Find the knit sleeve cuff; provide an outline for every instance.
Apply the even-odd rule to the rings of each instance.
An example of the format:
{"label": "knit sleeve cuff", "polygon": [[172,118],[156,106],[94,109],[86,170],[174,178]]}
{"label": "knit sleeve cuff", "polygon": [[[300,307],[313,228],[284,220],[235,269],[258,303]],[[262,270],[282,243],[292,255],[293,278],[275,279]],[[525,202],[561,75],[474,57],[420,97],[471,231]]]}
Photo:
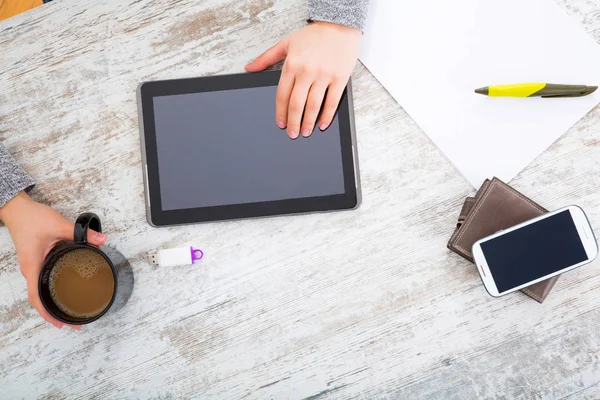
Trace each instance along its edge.
{"label": "knit sleeve cuff", "polygon": [[4,206],[7,202],[17,195],[21,191],[29,191],[34,187],[35,181],[21,168],[7,151],[0,144],[0,207]]}
{"label": "knit sleeve cuff", "polygon": [[309,0],[309,21],[320,21],[329,22],[358,29],[362,32],[364,32],[369,0]]}

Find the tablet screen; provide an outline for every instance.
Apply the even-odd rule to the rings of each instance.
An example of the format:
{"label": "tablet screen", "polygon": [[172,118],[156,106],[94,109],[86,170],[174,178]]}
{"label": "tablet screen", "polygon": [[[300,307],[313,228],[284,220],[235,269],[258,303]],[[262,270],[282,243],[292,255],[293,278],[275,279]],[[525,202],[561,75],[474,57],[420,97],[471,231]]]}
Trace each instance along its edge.
{"label": "tablet screen", "polygon": [[261,87],[153,97],[161,201],[163,210],[171,210],[272,201],[343,194],[345,191],[338,116],[324,133],[316,128],[311,137],[292,140],[275,124],[275,104],[276,86]]}

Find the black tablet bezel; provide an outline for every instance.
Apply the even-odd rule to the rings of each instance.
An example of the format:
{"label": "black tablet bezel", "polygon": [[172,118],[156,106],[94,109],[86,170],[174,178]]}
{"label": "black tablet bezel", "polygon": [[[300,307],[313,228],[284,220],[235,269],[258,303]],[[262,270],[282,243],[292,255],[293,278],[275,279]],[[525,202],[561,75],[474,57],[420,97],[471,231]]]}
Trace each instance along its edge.
{"label": "black tablet bezel", "polygon": [[338,108],[345,194],[282,200],[173,210],[163,210],[161,200],[153,97],[269,86],[277,86],[281,71],[269,71],[260,73],[224,75],[208,77],[146,82],[140,85],[138,91],[142,121],[142,141],[147,195],[148,221],[152,226],[163,226],[246,218],[348,209],[356,208],[359,203],[358,179],[355,175],[355,165],[353,143],[354,131],[353,116],[347,87]]}

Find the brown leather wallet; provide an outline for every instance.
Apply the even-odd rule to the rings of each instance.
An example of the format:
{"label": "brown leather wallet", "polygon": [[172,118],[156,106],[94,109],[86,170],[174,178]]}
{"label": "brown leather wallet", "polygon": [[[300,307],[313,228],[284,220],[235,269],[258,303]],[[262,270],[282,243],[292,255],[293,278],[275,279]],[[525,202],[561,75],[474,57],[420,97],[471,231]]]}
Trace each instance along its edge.
{"label": "brown leather wallet", "polygon": [[[492,234],[543,214],[548,211],[522,194],[498,179],[494,179],[485,181],[474,197],[467,198],[460,213],[456,230],[448,242],[448,248],[468,260],[473,261],[471,251],[473,244],[478,240]],[[542,304],[560,276],[556,276],[535,284],[521,290],[525,294]]]}

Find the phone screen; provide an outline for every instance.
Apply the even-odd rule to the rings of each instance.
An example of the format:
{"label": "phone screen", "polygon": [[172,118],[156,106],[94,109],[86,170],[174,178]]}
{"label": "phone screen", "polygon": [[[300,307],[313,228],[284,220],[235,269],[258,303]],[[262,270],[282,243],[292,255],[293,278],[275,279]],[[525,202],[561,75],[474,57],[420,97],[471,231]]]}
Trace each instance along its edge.
{"label": "phone screen", "polygon": [[569,209],[559,213],[493,239],[481,243],[481,248],[500,294],[506,291],[587,260],[587,255]]}

